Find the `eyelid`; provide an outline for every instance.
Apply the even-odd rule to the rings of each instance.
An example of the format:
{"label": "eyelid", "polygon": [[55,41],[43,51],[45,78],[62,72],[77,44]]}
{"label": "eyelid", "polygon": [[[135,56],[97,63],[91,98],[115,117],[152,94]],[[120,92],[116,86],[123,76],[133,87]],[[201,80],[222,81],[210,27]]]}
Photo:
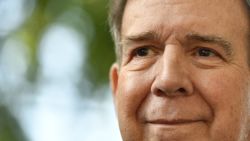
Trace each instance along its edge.
{"label": "eyelid", "polygon": [[193,52],[197,52],[198,49],[205,49],[209,50],[215,54],[213,57],[217,57],[221,59],[226,62],[227,62],[229,61],[225,58],[227,57],[222,54],[224,53],[219,53],[221,52],[216,50],[216,49],[209,47],[198,46],[194,48],[193,51]]}
{"label": "eyelid", "polygon": [[133,50],[132,52],[132,56],[137,56],[137,54],[136,54],[138,50],[143,49],[147,49],[152,51],[149,47],[145,46],[141,46],[143,47],[139,47]]}
{"label": "eyelid", "polygon": [[[150,52],[151,50],[151,54],[153,51],[154,54],[159,53],[159,49],[155,46],[153,45],[146,45],[137,47],[134,49],[132,51],[133,54],[131,55],[136,56],[136,51],[139,51],[137,50],[145,48],[148,49]],[[146,57],[146,56],[145,55],[145,57]]]}
{"label": "eyelid", "polygon": [[220,56],[220,55],[216,50],[209,48],[205,47],[201,47],[196,49],[199,51],[203,49],[206,50],[211,51],[211,53],[212,53],[216,56]]}
{"label": "eyelid", "polygon": [[[140,57],[136,57],[136,53],[135,55],[136,50],[140,49],[141,48],[149,48],[152,52],[156,54],[160,52],[160,48],[157,46],[151,44],[147,44],[143,45],[143,44],[141,45],[129,46],[125,47],[123,55],[124,59],[122,60],[124,60],[123,64],[125,65],[134,59],[137,59],[135,60],[142,58],[140,59],[145,58],[151,58],[148,56]],[[153,55],[150,56],[153,57]]]}
{"label": "eyelid", "polygon": [[192,52],[196,52],[201,49],[209,50],[215,54],[215,55],[219,55],[218,51],[217,51],[214,49],[210,47],[197,46],[193,48],[192,51]]}

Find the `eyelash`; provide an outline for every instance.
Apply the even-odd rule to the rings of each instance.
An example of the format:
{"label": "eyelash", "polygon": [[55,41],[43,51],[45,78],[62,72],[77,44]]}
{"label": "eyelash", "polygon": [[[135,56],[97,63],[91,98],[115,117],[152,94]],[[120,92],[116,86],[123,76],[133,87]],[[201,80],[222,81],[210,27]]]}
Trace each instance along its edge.
{"label": "eyelash", "polygon": [[[156,47],[148,45],[149,46],[144,46],[133,49],[131,54],[132,58],[135,57],[140,58],[145,57],[143,58],[148,57],[150,56],[153,57],[154,54],[155,56],[158,52],[156,48],[155,50]],[[145,49],[144,52],[146,49],[146,53],[143,57],[143,55],[141,56],[137,54],[140,52],[137,52],[143,49]]]}
{"label": "eyelash", "polygon": [[135,48],[137,49],[133,50],[132,55],[133,57],[138,56],[138,51],[143,50],[141,49],[146,49],[148,52],[148,48],[146,47],[138,47],[140,48]]}
{"label": "eyelash", "polygon": [[[207,47],[202,47],[198,46],[194,48],[193,47],[192,52],[191,50],[193,56],[198,57],[202,59],[217,58],[219,58],[225,61],[227,60],[217,51],[211,48]],[[130,56],[130,59],[136,58],[140,59],[138,58],[143,58],[150,57],[151,54],[152,58],[154,54],[157,53],[151,46],[141,46],[143,47],[139,47],[132,50],[129,56]],[[146,53],[143,57],[143,55],[138,55],[138,51],[142,50],[140,49],[146,49]],[[202,50],[209,51],[209,55],[205,56],[207,55],[200,55],[200,54]]]}
{"label": "eyelash", "polygon": [[[219,54],[216,50],[210,48],[204,47],[198,47],[194,49],[194,55],[197,55],[199,52],[200,51],[202,50],[211,51],[209,52],[214,54],[214,57],[218,57],[223,58],[221,54],[220,56],[220,52]],[[210,56],[199,56],[202,57],[212,57]]]}

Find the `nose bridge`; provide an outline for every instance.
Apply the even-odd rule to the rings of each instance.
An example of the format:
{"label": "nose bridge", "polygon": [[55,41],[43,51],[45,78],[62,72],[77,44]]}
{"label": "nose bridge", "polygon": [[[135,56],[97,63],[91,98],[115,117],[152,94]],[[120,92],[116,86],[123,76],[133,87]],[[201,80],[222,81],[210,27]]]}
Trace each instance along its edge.
{"label": "nose bridge", "polygon": [[169,45],[167,46],[166,46],[163,54],[160,66],[161,66],[159,70],[160,70],[159,74],[162,79],[171,79],[173,82],[173,80],[178,78],[182,76],[179,75],[182,75],[184,65],[183,67],[183,60],[184,62],[182,55],[183,57],[182,51],[179,46],[173,45]]}
{"label": "nose bridge", "polygon": [[155,80],[152,86],[152,92],[156,94],[174,95],[178,93],[191,93],[192,91],[192,87],[191,82],[189,79],[185,66],[187,66],[186,63],[182,47],[174,45],[167,45],[162,56],[162,57],[157,66],[157,73],[155,77]]}

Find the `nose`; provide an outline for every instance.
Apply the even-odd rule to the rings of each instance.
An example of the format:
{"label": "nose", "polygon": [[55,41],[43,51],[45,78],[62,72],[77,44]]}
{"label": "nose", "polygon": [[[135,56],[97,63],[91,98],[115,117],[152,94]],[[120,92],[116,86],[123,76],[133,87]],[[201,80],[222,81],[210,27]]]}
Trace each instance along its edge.
{"label": "nose", "polygon": [[151,91],[152,93],[158,96],[169,96],[167,97],[184,96],[191,95],[193,92],[193,85],[191,79],[190,80],[191,75],[189,69],[190,65],[187,63],[185,55],[182,48],[178,46],[171,45],[167,46],[166,45],[164,52],[162,56],[156,65],[155,68],[156,75],[153,84],[152,82]]}

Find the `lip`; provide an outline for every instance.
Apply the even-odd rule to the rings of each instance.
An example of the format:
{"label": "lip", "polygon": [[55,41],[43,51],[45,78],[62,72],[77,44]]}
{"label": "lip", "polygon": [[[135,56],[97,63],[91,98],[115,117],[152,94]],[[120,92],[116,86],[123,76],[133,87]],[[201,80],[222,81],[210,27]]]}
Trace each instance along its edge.
{"label": "lip", "polygon": [[201,122],[205,122],[204,120],[200,120],[184,119],[177,119],[171,120],[161,119],[158,119],[154,120],[150,120],[145,123],[157,125],[180,125],[191,124]]}

